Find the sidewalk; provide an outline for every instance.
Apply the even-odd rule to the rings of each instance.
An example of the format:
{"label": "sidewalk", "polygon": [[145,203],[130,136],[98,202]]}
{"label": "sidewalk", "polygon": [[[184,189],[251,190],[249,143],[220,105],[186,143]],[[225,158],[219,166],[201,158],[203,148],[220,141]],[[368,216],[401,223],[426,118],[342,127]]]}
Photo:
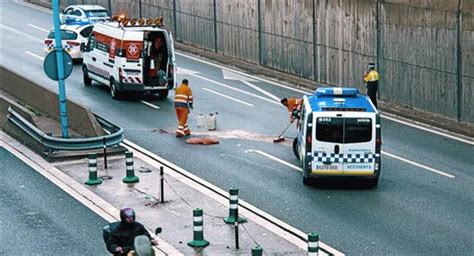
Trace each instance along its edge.
{"label": "sidewalk", "polygon": [[[141,181],[131,184],[122,183],[122,178],[126,177],[126,169],[125,156],[116,156],[108,158],[108,169],[104,169],[104,163],[102,158],[97,159],[98,176],[104,180],[101,185],[89,186],[83,183],[88,180],[88,159],[83,159],[51,163],[47,162],[2,132],[2,141],[30,159],[78,193],[87,200],[107,213],[117,219],[119,209],[123,207],[131,207],[135,209],[137,214],[137,220],[142,223],[151,231],[160,226],[164,230],[158,236],[160,243],[158,247],[163,255],[251,255],[251,250],[257,245],[263,248],[263,255],[307,255],[306,249],[308,245],[304,241],[250,212],[239,208],[240,216],[247,218],[247,222],[239,225],[239,249],[235,249],[235,230],[233,225],[226,224],[223,219],[229,216],[229,201],[215,193],[178,173],[164,167],[164,203],[160,202],[160,164],[155,160],[138,152],[134,156],[134,173]],[[204,239],[211,243],[203,249],[190,247],[186,244],[193,240],[193,211],[196,207],[203,209],[203,225]],[[318,255],[328,255],[322,252]]]}

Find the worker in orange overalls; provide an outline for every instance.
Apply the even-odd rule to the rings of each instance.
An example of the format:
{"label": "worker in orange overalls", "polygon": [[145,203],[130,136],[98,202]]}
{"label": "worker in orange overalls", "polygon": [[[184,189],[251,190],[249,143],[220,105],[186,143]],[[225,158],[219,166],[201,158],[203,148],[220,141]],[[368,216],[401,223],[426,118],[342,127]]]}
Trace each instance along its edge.
{"label": "worker in orange overalls", "polygon": [[282,105],[286,106],[290,114],[290,121],[291,123],[295,121],[294,120],[295,117],[293,112],[296,110],[300,110],[301,105],[303,101],[303,99],[293,98],[282,98],[281,101]]}
{"label": "worker in orange overalls", "polygon": [[181,85],[176,89],[175,96],[175,108],[177,116],[178,122],[178,127],[176,133],[176,137],[189,136],[191,133],[188,127],[187,120],[190,109],[193,109],[193,101],[192,90],[188,85],[189,83],[187,79],[184,79]]}

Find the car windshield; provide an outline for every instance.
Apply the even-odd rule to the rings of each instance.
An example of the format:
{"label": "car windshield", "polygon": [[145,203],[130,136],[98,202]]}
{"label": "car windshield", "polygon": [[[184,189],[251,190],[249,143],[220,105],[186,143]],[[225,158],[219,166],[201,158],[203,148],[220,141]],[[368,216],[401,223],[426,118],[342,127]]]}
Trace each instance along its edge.
{"label": "car windshield", "polygon": [[105,10],[88,10],[90,11],[85,11],[86,16],[89,17],[108,17],[109,15],[107,11]]}
{"label": "car windshield", "polygon": [[[61,30],[61,39],[64,40],[73,40],[77,39],[77,33],[74,32],[69,30]],[[49,33],[48,38],[53,39],[55,36],[54,30]]]}

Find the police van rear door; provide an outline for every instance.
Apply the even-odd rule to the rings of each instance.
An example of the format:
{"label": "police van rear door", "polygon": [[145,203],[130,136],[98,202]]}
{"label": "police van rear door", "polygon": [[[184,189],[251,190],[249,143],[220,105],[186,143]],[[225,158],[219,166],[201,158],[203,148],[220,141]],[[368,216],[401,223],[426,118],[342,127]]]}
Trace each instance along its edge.
{"label": "police van rear door", "polygon": [[344,152],[343,135],[344,127],[344,112],[329,111],[327,112],[313,112],[313,122],[314,126],[313,133],[313,148],[312,175],[343,175],[343,164],[341,156],[342,152]]}
{"label": "police van rear door", "polygon": [[351,176],[364,175],[369,175],[374,174],[375,134],[375,113],[365,112],[351,112],[349,111],[344,113],[344,146],[341,151],[344,157],[343,168],[343,174]]}

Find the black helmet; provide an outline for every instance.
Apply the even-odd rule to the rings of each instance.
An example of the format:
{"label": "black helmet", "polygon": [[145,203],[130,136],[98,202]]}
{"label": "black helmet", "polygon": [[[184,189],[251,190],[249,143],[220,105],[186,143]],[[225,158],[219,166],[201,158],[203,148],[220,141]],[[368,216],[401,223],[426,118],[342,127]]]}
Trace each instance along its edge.
{"label": "black helmet", "polygon": [[285,97],[280,100],[281,104],[285,105],[287,102],[288,101],[286,97]]}
{"label": "black helmet", "polygon": [[122,208],[120,212],[120,218],[122,223],[134,223],[135,221],[135,213],[133,209],[131,208]]}

